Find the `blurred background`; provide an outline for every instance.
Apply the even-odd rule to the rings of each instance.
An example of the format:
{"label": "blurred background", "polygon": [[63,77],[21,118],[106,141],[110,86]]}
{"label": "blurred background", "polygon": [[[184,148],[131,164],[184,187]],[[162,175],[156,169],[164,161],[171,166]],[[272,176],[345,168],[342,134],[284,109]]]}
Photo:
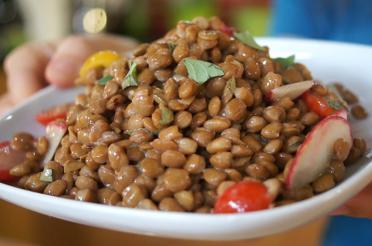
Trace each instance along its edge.
{"label": "blurred background", "polygon": [[61,38],[71,33],[79,33],[84,32],[82,24],[84,15],[89,9],[99,7],[106,10],[108,20],[105,32],[123,34],[134,37],[142,41],[149,41],[161,36],[181,19],[191,19],[196,16],[211,16],[218,15],[226,22],[242,30],[248,29],[253,35],[260,36],[267,34],[270,20],[270,0],[145,0],[0,0],[0,58],[4,58],[11,49],[28,40],[52,40]]}
{"label": "blurred background", "polygon": [[[106,11],[108,20],[105,32],[120,34],[131,36],[141,41],[149,41],[161,36],[180,19],[191,19],[196,16],[209,16],[218,15],[227,23],[241,30],[249,30],[254,36],[264,36],[269,34],[273,19],[272,12],[273,2],[269,0],[0,0],[0,65],[10,51],[24,42],[59,39],[71,33],[84,33],[82,22],[84,15],[89,9],[99,7]],[[0,245],[175,245],[226,245],[226,243],[210,242],[186,241],[141,236],[121,233],[89,227],[67,222],[34,213],[7,203],[0,200]],[[299,245],[306,246],[319,245],[326,223],[326,219],[321,219],[312,223],[288,232],[260,239],[227,243],[230,245],[256,245],[260,246],[273,245]],[[5,77],[3,72],[0,68],[0,93],[5,92]]]}

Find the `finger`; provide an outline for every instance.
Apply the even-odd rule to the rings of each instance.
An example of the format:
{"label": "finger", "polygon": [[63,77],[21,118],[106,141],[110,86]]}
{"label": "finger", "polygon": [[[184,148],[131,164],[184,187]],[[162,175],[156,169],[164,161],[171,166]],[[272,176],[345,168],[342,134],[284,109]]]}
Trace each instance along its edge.
{"label": "finger", "polygon": [[6,94],[1,96],[0,99],[0,116],[1,116],[9,110],[14,106],[14,103],[12,99],[11,98],[9,93]]}
{"label": "finger", "polygon": [[68,38],[61,43],[46,69],[45,76],[50,83],[63,87],[71,86],[78,75],[80,67],[88,56],[97,51],[108,49],[123,52],[136,46],[136,42],[130,39],[109,35],[98,35],[96,36],[73,36]]}
{"label": "finger", "polygon": [[6,59],[4,63],[4,66],[7,77],[7,87],[10,97],[13,102],[19,102],[23,100],[34,93],[45,85],[44,71],[55,49],[55,43],[29,43],[18,48],[11,53]]}
{"label": "finger", "polygon": [[372,205],[371,207],[372,199],[372,184],[370,184],[364,189],[359,193],[348,201],[342,206],[331,213],[331,215],[343,215],[355,217],[366,218],[372,218]]}

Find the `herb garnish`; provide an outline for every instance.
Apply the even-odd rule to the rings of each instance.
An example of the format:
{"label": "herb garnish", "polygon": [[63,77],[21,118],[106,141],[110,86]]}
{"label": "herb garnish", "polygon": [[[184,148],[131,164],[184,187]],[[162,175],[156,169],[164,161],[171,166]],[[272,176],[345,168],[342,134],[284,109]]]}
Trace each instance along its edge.
{"label": "herb garnish", "polygon": [[106,85],[107,82],[113,79],[113,76],[109,75],[105,76],[98,80],[97,83],[100,85]]}
{"label": "herb garnish", "polygon": [[185,58],[187,59],[184,59],[184,64],[186,67],[188,73],[188,77],[192,79],[198,83],[201,84],[205,83],[208,79],[219,76],[223,76],[224,75],[224,71],[218,66],[212,63],[200,60],[193,59],[189,58]]}
{"label": "herb garnish", "polygon": [[124,89],[131,86],[136,86],[138,85],[137,78],[137,71],[136,66],[138,65],[134,62],[129,62],[129,70],[126,76],[125,77],[122,82],[122,89]]}
{"label": "herb garnish", "polygon": [[280,57],[272,59],[279,63],[286,69],[289,67],[293,66],[293,65],[295,62],[295,55],[293,55],[286,57]]}
{"label": "herb garnish", "polygon": [[245,32],[236,32],[234,33],[234,37],[245,44],[251,47],[261,51],[264,51],[265,49],[264,47],[259,45],[255,40],[251,34],[247,31]]}

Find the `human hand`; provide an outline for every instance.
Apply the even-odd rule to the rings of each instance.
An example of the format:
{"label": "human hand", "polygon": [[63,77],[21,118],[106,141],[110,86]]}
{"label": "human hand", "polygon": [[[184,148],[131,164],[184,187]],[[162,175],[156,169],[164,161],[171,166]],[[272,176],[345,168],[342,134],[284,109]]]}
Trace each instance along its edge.
{"label": "human hand", "polygon": [[372,183],[371,183],[358,194],[352,198],[339,208],[332,212],[331,215],[344,215],[353,217],[366,218],[372,219]]}
{"label": "human hand", "polygon": [[136,46],[136,42],[132,39],[110,35],[101,35],[89,36],[75,35],[57,42],[51,42],[27,43],[11,52],[5,60],[4,67],[7,77],[7,93],[0,97],[0,115],[8,110],[16,104],[24,100],[45,86],[49,83],[61,87],[65,87],[72,86],[74,80],[78,75],[80,67],[88,56],[96,51],[108,49],[123,52],[128,50]]}

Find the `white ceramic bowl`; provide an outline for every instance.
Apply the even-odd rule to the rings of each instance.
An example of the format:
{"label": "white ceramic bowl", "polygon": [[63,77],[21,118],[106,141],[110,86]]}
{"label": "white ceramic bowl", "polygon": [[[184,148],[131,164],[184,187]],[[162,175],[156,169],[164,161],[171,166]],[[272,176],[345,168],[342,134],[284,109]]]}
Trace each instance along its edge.
{"label": "white ceramic bowl", "polygon": [[[229,240],[253,238],[280,232],[301,225],[326,214],[339,206],[362,189],[366,185],[372,181],[372,164],[369,159],[365,159],[347,169],[347,178],[341,183],[331,190],[307,200],[283,207],[251,213],[226,215],[180,213],[161,212],[132,209],[80,202],[61,198],[57,198],[20,189],[0,183],[0,198],[28,209],[47,215],[78,223],[126,232],[175,238],[217,240]],[[268,45],[271,49],[272,57],[295,54],[298,61],[306,64],[313,73],[314,77],[326,81],[341,81],[359,95],[362,103],[368,109],[372,108],[372,69],[369,68],[372,51],[372,47],[339,43],[293,39],[260,38],[258,43]],[[50,86],[31,98],[25,103],[17,107],[0,120],[1,140],[10,138],[13,133],[22,130],[41,135],[44,129],[34,122],[34,115],[41,110],[50,106],[72,101],[79,89],[75,89],[62,91]],[[365,120],[353,123],[353,134],[365,137],[369,146],[372,146],[372,117]]]}

